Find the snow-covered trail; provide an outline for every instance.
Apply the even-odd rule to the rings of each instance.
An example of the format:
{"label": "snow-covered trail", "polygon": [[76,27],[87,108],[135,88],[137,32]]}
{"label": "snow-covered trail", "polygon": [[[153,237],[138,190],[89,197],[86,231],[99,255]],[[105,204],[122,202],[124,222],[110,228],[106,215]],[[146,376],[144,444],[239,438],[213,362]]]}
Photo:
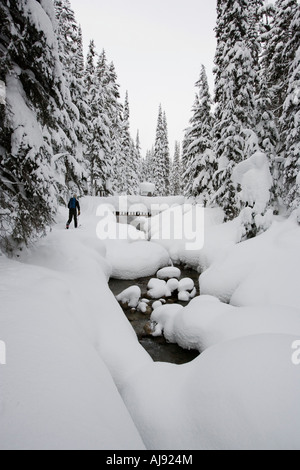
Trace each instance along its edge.
{"label": "snow-covered trail", "polygon": [[[226,341],[221,337],[196,360],[184,366],[154,363],[138,342],[133,330],[108,287],[107,280],[113,270],[111,252],[114,248],[121,258],[130,248],[134,251],[134,244],[128,241],[103,243],[95,236],[98,219],[96,215],[97,199],[88,198],[82,202],[82,227],[77,230],[64,231],[67,213],[62,215],[51,233],[22,256],[21,262],[12,261],[0,256],[0,289],[1,295],[0,340],[5,341],[7,348],[7,365],[0,367],[0,448],[69,449],[156,449],[300,449],[300,370],[292,362],[292,344],[300,338],[289,334],[255,334]],[[152,258],[153,244],[141,242]]]}
{"label": "snow-covered trail", "polygon": [[0,256],[0,288],[1,296],[0,339],[7,344],[7,364],[0,367],[0,448],[45,449],[114,449],[143,448],[143,443],[118,392],[114,380],[117,384],[126,380],[152,361],[136,340],[135,334],[110,291],[107,284],[110,268],[104,258],[105,248],[95,235],[95,215],[92,221],[88,214],[82,219],[83,227],[78,230],[65,231],[65,214],[50,234],[22,256],[21,262],[12,261]]}

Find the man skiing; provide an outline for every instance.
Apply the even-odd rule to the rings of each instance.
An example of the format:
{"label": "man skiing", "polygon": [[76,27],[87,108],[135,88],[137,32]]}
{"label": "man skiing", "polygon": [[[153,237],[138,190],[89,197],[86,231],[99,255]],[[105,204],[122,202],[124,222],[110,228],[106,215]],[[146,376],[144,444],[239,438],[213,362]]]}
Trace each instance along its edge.
{"label": "man skiing", "polygon": [[69,229],[70,225],[72,223],[73,217],[74,219],[75,228],[79,227],[78,226],[78,222],[77,213],[78,210],[78,217],[80,214],[80,205],[76,195],[74,195],[70,200],[69,205],[68,203],[69,213],[69,219],[66,226],[66,229]]}

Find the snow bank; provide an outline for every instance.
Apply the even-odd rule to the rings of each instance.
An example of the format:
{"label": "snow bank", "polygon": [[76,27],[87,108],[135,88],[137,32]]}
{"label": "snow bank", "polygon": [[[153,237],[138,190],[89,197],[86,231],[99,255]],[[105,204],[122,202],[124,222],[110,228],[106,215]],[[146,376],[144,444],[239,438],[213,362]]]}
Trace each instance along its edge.
{"label": "snow bank", "polygon": [[107,252],[107,258],[112,266],[112,277],[116,279],[123,279],[132,280],[153,275],[161,268],[171,263],[168,252],[162,247],[154,243],[141,241],[141,242],[132,243],[127,245],[112,243],[114,244],[109,245]]}
{"label": "snow bank", "polygon": [[[170,258],[166,250],[156,244],[145,241],[145,234],[134,227],[130,225],[118,224],[114,212],[114,206],[108,202],[111,198],[84,198],[82,202],[82,220],[85,225],[95,225],[95,217],[97,217],[97,225],[93,237],[96,235],[106,249],[106,259],[112,270],[111,276],[116,279],[123,279],[132,280],[153,275],[161,268],[170,264]],[[102,204],[104,199],[107,204]]]}
{"label": "snow bank", "polygon": [[262,334],[277,334],[300,335],[300,312],[296,309],[290,309],[286,307],[247,307],[239,308],[224,304],[214,297],[206,296],[202,296],[195,299],[185,308],[169,308],[173,306],[164,306],[155,310],[150,319],[158,325],[154,331],[163,333],[167,341],[178,344],[185,349],[195,349],[201,352],[208,348],[221,342],[246,336]]}
{"label": "snow bank", "polygon": [[286,221],[275,221],[268,231],[254,239],[238,244],[229,249],[226,255],[218,260],[206,271],[200,276],[200,285],[201,293],[215,296],[224,302],[239,306],[256,305],[281,305],[289,307],[300,308],[300,297],[298,283],[300,276],[300,227],[297,221],[296,212]]}
{"label": "snow bank", "polygon": [[[7,348],[7,366],[0,366],[0,449],[88,449],[143,448],[141,439],[121,399],[111,376],[99,352],[102,334],[111,335],[103,313],[108,310],[115,320],[120,316],[119,328],[123,333],[123,345],[127,354],[125,343],[135,345],[134,340],[128,332],[112,296],[105,292],[106,287],[103,280],[100,295],[103,310],[99,310],[94,288],[90,292],[82,277],[76,279],[78,273],[64,275],[59,267],[58,271],[22,264],[0,257],[1,312],[0,321],[1,340],[5,341]],[[73,241],[74,255],[79,248]],[[54,253],[50,243],[49,256]],[[60,240],[55,237],[58,247]],[[42,256],[45,260],[45,247]],[[91,276],[96,275],[92,269]],[[86,283],[92,282],[88,277]]]}
{"label": "snow bank", "polygon": [[204,209],[199,205],[186,204],[169,209],[147,221],[147,223],[144,228],[148,235],[148,238],[166,248],[175,264],[183,264],[198,269],[199,265],[199,258],[209,238],[208,233],[209,228],[222,223],[224,219],[224,215],[221,209]]}
{"label": "snow bank", "polygon": [[168,364],[155,364],[140,373],[123,391],[123,395],[144,440],[150,449],[191,450],[287,450],[300,448],[300,377],[299,368],[291,362],[292,352],[291,346],[297,337],[285,335],[259,335],[225,342],[207,350],[197,359],[191,363],[180,367]]}
{"label": "snow bank", "polygon": [[[201,277],[202,289],[215,290],[218,296],[242,304],[252,301],[256,306],[241,308],[223,304],[211,297],[198,297],[186,309],[178,305],[160,306],[152,313],[152,320],[157,322],[156,334],[164,333],[169,339],[185,346],[206,350],[198,359],[184,366],[154,363],[138,342],[133,330],[107,285],[108,276],[119,266],[128,275],[134,275],[149,264],[154,273],[169,262],[169,253],[159,243],[133,242],[121,240],[100,241],[96,236],[97,218],[95,208],[99,201],[95,197],[82,200],[81,229],[65,231],[66,211],[61,215],[53,232],[22,256],[22,265],[0,256],[0,285],[1,295],[0,338],[7,345],[7,366],[0,366],[0,448],[109,449],[171,449],[300,449],[300,379],[299,368],[292,363],[293,345],[300,338],[299,319],[299,228],[295,214],[287,221],[275,222],[269,231],[255,240],[234,246],[239,227],[239,222],[222,225],[217,212],[211,211],[213,221],[209,230],[216,230],[215,241],[226,235],[216,256],[211,247],[201,259],[212,267]],[[163,265],[151,266],[154,258]],[[116,224],[114,216],[110,213],[111,225]]]}

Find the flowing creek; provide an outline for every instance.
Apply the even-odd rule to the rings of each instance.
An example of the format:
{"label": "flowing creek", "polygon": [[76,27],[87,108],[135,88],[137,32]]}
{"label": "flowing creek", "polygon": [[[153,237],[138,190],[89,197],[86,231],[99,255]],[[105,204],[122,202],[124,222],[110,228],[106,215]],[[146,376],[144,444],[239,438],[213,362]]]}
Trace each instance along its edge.
{"label": "flowing creek", "polygon": [[[144,328],[150,319],[150,316],[130,309],[122,309],[135,331],[139,341],[155,362],[166,362],[180,365],[190,362],[200,355],[198,352],[185,350],[180,347],[176,344],[171,344],[166,341],[164,337],[160,337],[156,338],[146,333]],[[139,286],[142,291],[142,298],[146,297],[148,283],[154,276],[153,276],[132,281],[111,279],[108,285],[115,296],[116,296],[126,289],[132,286]],[[195,270],[180,268],[182,272],[181,279],[185,278],[189,278],[193,279],[198,290],[198,280],[199,275]],[[176,303],[185,306],[189,304],[176,301]],[[199,293],[197,290],[197,296]]]}

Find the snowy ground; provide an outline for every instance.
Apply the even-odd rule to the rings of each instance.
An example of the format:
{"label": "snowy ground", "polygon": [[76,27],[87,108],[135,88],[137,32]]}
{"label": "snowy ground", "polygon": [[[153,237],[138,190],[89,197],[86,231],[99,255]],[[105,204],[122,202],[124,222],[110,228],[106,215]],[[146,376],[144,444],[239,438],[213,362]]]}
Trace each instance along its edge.
{"label": "snowy ground", "polygon": [[[144,227],[146,235],[125,227],[126,233],[122,240],[99,240],[96,235],[100,218],[96,214],[100,199],[86,198],[82,203],[81,226],[79,230],[64,231],[66,213],[58,219],[58,223],[47,237],[23,254],[19,262],[0,257],[0,287],[1,295],[0,340],[5,341],[7,349],[7,365],[0,365],[0,449],[90,449],[300,449],[300,366],[296,366],[298,355],[295,346],[300,339],[300,297],[298,283],[300,272],[300,229],[294,214],[289,220],[277,219],[266,233],[254,240],[236,245],[241,236],[239,220],[224,225],[221,211],[211,209],[205,213],[205,242],[203,250],[187,251],[185,241],[174,240],[169,242],[154,236],[157,225],[154,219]],[[138,342],[131,327],[106,284],[112,272],[122,278],[139,277],[140,272],[155,275],[157,270],[170,264],[170,259],[181,261],[204,271],[199,280],[204,297],[194,299],[188,307],[169,310],[164,306],[155,310],[153,319],[173,342],[205,351],[198,359],[184,366],[154,363]],[[176,208],[176,221],[193,215],[188,208]],[[116,221],[111,213],[108,226],[114,232]],[[147,243],[148,234],[155,239]]]}

